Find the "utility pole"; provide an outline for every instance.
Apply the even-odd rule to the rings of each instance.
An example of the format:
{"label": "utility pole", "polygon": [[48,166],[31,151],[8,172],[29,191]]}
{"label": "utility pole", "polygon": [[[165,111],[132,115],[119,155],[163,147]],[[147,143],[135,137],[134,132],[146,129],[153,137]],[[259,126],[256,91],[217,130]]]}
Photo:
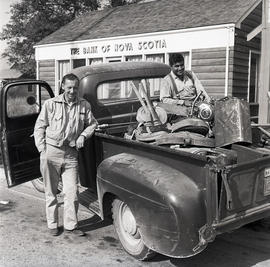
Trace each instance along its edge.
{"label": "utility pole", "polygon": [[261,43],[261,54],[260,75],[259,92],[258,96],[259,100],[259,124],[270,123],[270,88],[270,0],[263,0],[262,20]]}

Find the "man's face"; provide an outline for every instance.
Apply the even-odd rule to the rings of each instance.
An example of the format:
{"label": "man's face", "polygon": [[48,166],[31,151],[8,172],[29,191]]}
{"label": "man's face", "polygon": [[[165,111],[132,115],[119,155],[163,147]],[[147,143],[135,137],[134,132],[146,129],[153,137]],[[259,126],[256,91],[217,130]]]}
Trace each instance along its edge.
{"label": "man's face", "polygon": [[67,101],[69,101],[74,102],[78,95],[79,83],[77,80],[69,80],[67,78],[62,86],[63,91],[64,89],[64,94]]}
{"label": "man's face", "polygon": [[179,77],[183,76],[185,68],[184,63],[185,62],[177,62],[171,66],[171,68],[173,72],[176,76],[181,76]]}

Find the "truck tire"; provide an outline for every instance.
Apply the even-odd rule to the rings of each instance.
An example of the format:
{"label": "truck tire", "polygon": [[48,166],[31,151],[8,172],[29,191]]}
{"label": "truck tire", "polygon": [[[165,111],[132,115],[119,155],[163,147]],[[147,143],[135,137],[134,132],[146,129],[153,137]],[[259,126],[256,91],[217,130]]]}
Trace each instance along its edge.
{"label": "truck tire", "polygon": [[135,218],[127,204],[122,201],[118,199],[115,199],[112,204],[112,211],[114,227],[116,232],[123,247],[129,254],[138,259],[143,261],[148,260],[154,257],[156,253],[147,247],[143,242],[141,235],[137,226]]}
{"label": "truck tire", "polygon": [[[46,193],[45,192],[44,186],[43,179],[44,178],[40,177],[36,179],[31,181],[33,185],[36,190],[42,193]],[[62,181],[60,180],[58,187],[58,192],[57,192],[58,194],[62,192]]]}

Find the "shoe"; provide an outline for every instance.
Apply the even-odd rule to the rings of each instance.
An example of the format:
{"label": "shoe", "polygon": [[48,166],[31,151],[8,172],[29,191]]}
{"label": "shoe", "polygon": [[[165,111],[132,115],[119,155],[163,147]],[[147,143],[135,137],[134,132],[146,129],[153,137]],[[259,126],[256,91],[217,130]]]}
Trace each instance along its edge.
{"label": "shoe", "polygon": [[70,234],[72,234],[76,236],[84,236],[85,234],[85,233],[77,228],[74,228],[76,229],[70,230],[65,229],[65,233],[66,232]]}
{"label": "shoe", "polygon": [[50,235],[54,236],[58,236],[59,234],[59,228],[52,228],[54,229],[49,229],[49,231]]}

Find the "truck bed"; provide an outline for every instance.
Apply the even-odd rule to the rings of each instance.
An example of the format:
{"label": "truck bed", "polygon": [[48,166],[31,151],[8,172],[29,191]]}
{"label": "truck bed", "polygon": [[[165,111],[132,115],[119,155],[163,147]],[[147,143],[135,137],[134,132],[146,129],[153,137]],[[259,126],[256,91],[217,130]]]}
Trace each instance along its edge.
{"label": "truck bed", "polygon": [[[87,147],[82,156],[85,162],[91,162],[89,149],[96,151],[96,160],[95,165],[97,168],[102,161],[115,155],[123,153],[131,154],[163,163],[179,171],[179,179],[181,179],[181,174],[188,176],[200,189],[204,194],[207,216],[209,224],[214,224],[217,230],[223,233],[223,229],[228,229],[239,227],[249,221],[253,221],[265,217],[265,211],[270,217],[270,149],[253,146],[246,146],[235,144],[229,147],[221,149],[217,148],[206,150],[201,148],[191,149],[185,147],[178,149],[174,149],[167,146],[159,146],[148,143],[125,139],[122,132],[117,131],[113,133],[96,133],[94,138]],[[90,175],[85,167],[81,180],[83,186],[88,187]],[[92,185],[96,179],[95,174],[92,178]],[[238,220],[238,224],[234,223]]]}

